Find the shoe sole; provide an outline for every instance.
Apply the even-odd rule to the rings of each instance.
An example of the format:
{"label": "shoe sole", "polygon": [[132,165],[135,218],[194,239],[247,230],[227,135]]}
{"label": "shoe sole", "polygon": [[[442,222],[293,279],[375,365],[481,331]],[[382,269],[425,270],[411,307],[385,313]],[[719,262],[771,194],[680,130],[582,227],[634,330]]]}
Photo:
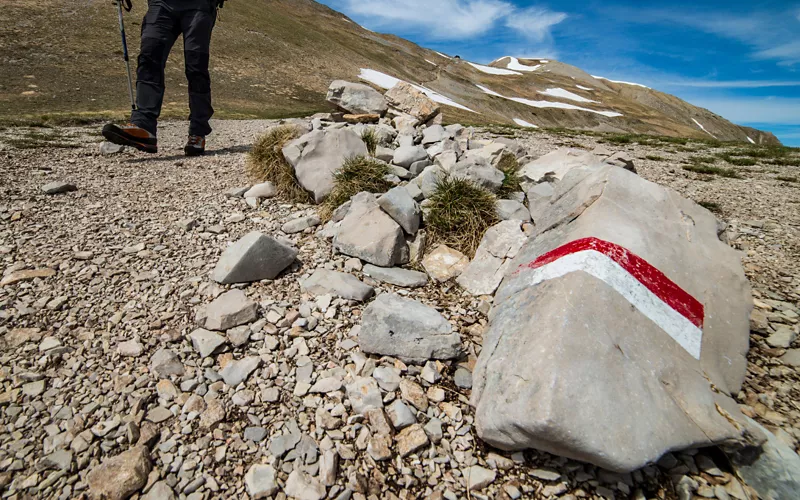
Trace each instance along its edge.
{"label": "shoe sole", "polygon": [[185,156],[190,157],[195,157],[202,156],[205,154],[205,150],[199,150],[201,151],[191,149],[187,147],[184,150]]}
{"label": "shoe sole", "polygon": [[138,142],[111,130],[103,129],[102,134],[108,141],[118,145],[132,147],[142,152],[153,154],[157,153],[158,149],[157,145],[149,145]]}

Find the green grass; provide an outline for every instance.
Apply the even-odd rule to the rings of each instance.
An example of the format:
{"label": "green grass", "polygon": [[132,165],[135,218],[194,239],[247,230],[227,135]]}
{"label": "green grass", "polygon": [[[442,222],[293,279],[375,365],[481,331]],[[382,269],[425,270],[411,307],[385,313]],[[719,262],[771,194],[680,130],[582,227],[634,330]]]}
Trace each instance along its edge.
{"label": "green grass", "polygon": [[439,180],[434,193],[429,200],[425,221],[430,246],[443,244],[472,257],[477,249],[483,236],[487,230],[498,222],[496,210],[496,196],[468,180],[448,176]]}
{"label": "green grass", "polygon": [[367,148],[368,152],[371,156],[375,156],[376,152],[379,142],[379,138],[375,130],[370,127],[366,127],[361,135],[361,138],[365,144]]}
{"label": "green grass", "polygon": [[648,155],[645,157],[647,160],[661,162],[667,161],[667,159],[663,157],[655,155]]}
{"label": "green grass", "polygon": [[758,164],[757,160],[751,157],[739,157],[727,152],[722,153],[718,153],[716,156],[721,159],[732,165],[741,166],[752,166]]}
{"label": "green grass", "polygon": [[253,181],[260,182],[270,181],[275,185],[278,192],[278,196],[284,200],[301,203],[309,203],[311,199],[309,194],[299,183],[295,176],[293,169],[285,159],[282,150],[288,142],[301,136],[301,131],[297,126],[285,125],[271,128],[255,142],[253,149],[249,152],[246,167],[247,174]]}
{"label": "green grass", "polygon": [[519,171],[521,167],[517,159],[513,154],[507,152],[503,154],[496,167],[505,174],[505,175],[502,185],[497,194],[499,198],[504,198],[512,193],[521,191],[521,178],[519,175]]}
{"label": "green grass", "polygon": [[701,201],[697,203],[701,206],[714,213],[718,213],[718,214],[722,212],[721,206],[718,204],[714,202],[708,201]]}
{"label": "green grass", "polygon": [[689,158],[689,162],[696,164],[709,164],[716,163],[717,159],[711,156],[694,156]]}
{"label": "green grass", "polygon": [[700,174],[713,175],[717,175],[723,177],[736,179],[740,179],[742,178],[735,169],[729,169],[713,166],[697,163],[694,164],[684,165],[682,169]]}
{"label": "green grass", "polygon": [[770,160],[768,163],[772,165],[787,166],[800,166],[800,156],[796,156],[794,157],[778,158]]}
{"label": "green grass", "polygon": [[4,143],[16,149],[24,150],[37,149],[72,149],[81,147],[80,144],[67,142],[63,139],[75,138],[75,135],[53,134],[30,130],[18,135],[12,135],[4,137],[0,137],[0,143]]}
{"label": "green grass", "polygon": [[775,178],[779,181],[791,183],[796,183],[800,182],[800,178],[799,180],[798,177],[781,176],[779,176]]}
{"label": "green grass", "polygon": [[383,193],[392,188],[393,184],[384,178],[391,172],[386,164],[371,158],[362,156],[354,156],[345,160],[341,168],[335,172],[333,190],[323,204],[320,210],[321,217],[325,220],[329,219],[337,208],[348,201],[355,195],[361,192]]}

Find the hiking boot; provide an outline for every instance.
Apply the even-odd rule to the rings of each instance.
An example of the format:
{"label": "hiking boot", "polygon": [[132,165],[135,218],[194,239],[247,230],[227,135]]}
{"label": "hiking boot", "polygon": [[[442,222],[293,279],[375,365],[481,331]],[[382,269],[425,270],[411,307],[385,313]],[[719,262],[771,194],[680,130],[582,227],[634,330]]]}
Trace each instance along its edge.
{"label": "hiking boot", "polygon": [[108,124],[102,129],[102,134],[109,142],[123,146],[129,146],[141,151],[148,153],[158,153],[157,140],[155,135],[137,126],[130,124],[121,126],[113,124]]}
{"label": "hiking boot", "polygon": [[205,152],[205,137],[194,135],[190,135],[184,149],[185,155],[190,157],[195,156],[202,156]]}

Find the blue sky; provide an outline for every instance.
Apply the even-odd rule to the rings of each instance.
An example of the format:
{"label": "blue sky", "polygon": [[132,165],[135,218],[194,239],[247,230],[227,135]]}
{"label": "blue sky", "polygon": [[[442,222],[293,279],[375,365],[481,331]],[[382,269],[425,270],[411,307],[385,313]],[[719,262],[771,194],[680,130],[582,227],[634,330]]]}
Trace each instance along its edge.
{"label": "blue sky", "polygon": [[640,83],[677,96],[699,106],[709,109],[737,123],[772,131],[787,145],[800,146],[800,0],[728,1],[681,1],[663,2],[623,0],[538,2],[521,0],[320,0],[325,4],[346,14],[369,29],[399,35],[426,47],[477,62],[486,63],[505,55],[553,58],[607,78]]}

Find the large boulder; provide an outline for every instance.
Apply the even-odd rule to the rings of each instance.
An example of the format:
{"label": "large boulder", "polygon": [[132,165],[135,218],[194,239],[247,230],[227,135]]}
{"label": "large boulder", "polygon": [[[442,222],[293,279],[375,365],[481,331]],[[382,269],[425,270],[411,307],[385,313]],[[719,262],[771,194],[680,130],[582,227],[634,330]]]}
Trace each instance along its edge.
{"label": "large boulder", "polygon": [[440,106],[426,95],[410,84],[405,82],[400,82],[387,92],[386,91],[385,97],[391,106],[404,113],[409,115],[423,123],[440,113]]}
{"label": "large boulder", "polygon": [[502,171],[494,167],[485,159],[481,157],[472,157],[474,158],[458,161],[450,170],[450,175],[455,178],[460,178],[470,180],[475,184],[495,193],[501,188],[505,175]]}
{"label": "large boulder", "polygon": [[368,85],[340,80],[337,80],[331,83],[327,93],[326,100],[343,111],[356,115],[367,114],[375,114],[383,116],[388,109],[388,104],[382,94]]}
{"label": "large boulder", "polygon": [[458,357],[461,351],[461,340],[459,335],[453,331],[452,325],[434,309],[419,302],[387,293],[381,295],[365,309],[361,328],[358,338],[360,349],[366,353],[393,356],[412,362],[420,363],[432,359],[452,359]]}
{"label": "large boulder", "polygon": [[212,279],[217,282],[223,284],[245,283],[275,278],[284,270],[293,263],[298,253],[296,249],[273,238],[256,231],[248,234],[226,249],[220,259],[212,274]]}
{"label": "large boulder", "polygon": [[737,252],[717,238],[718,222],[710,212],[673,191],[644,180],[618,167],[573,168],[558,185],[552,205],[541,217],[531,237],[513,262],[496,296],[482,350],[474,374],[473,400],[478,435],[491,445],[504,450],[535,448],[618,471],[631,471],[658,459],[667,451],[706,446],[740,438],[741,432],[732,421],[742,415],[730,395],[738,393],[744,379],[749,341],[750,289]]}
{"label": "large boulder", "polygon": [[333,242],[334,248],[342,254],[355,257],[380,267],[392,267],[397,264],[401,264],[408,252],[402,228],[387,214],[381,210],[373,194],[367,193],[360,193],[353,197],[350,208],[347,215],[341,223]]}
{"label": "large boulder", "polygon": [[301,186],[313,195],[316,203],[321,203],[330,193],[334,185],[334,174],[342,165],[345,159],[355,156],[366,156],[368,153],[366,145],[356,132],[347,128],[334,129],[313,131],[289,143],[283,150],[284,157],[294,169],[297,179]]}
{"label": "large boulder", "polygon": [[560,180],[572,169],[578,167],[598,167],[602,165],[601,159],[590,153],[579,149],[562,148],[545,155],[525,165],[520,169],[519,174],[522,179],[524,184],[530,183],[534,184],[540,182],[544,179],[549,179]]}

